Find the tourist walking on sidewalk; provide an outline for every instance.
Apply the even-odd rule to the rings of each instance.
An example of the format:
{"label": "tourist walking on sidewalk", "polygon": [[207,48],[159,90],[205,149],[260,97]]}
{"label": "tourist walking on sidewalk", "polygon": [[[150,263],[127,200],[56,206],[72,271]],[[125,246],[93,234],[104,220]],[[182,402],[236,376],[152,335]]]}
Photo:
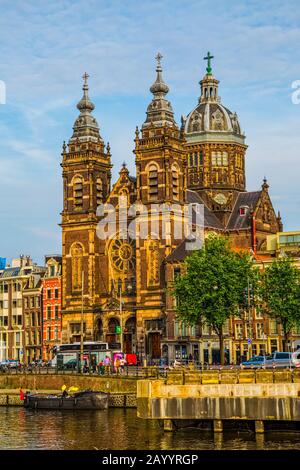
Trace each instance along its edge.
{"label": "tourist walking on sidewalk", "polygon": [[106,356],[104,360],[105,372],[105,374],[109,375],[110,373],[111,360],[109,356]]}

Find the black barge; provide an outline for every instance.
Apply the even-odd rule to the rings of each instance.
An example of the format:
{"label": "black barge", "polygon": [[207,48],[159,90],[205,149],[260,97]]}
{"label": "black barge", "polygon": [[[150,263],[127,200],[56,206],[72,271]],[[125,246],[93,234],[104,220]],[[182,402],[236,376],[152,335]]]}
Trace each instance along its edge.
{"label": "black barge", "polygon": [[100,410],[108,409],[108,399],[109,395],[107,393],[87,390],[72,394],[72,395],[63,396],[62,394],[58,395],[35,394],[29,393],[25,394],[24,405],[27,408],[36,409],[59,410],[72,410],[76,409],[93,410],[93,409]]}

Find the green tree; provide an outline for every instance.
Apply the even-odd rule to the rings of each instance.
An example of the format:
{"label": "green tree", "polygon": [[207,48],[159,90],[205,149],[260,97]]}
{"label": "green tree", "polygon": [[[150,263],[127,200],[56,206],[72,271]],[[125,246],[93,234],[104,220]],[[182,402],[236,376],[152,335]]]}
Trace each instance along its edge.
{"label": "green tree", "polygon": [[174,281],[173,294],[177,301],[177,318],[189,325],[196,325],[204,322],[214,329],[219,338],[221,364],[224,364],[224,337],[223,333],[224,325],[231,315],[239,314],[241,308],[245,303],[245,292],[250,281],[253,287],[255,282],[253,264],[250,255],[244,252],[237,253],[232,250],[228,239],[211,234],[206,240],[202,249],[193,251],[185,260],[181,276],[176,277]]}
{"label": "green tree", "polygon": [[300,272],[293,264],[289,258],[283,258],[273,261],[271,265],[267,267],[262,273],[261,278],[261,297],[267,312],[269,316],[275,319],[281,323],[284,335],[283,347],[284,351],[288,351],[288,341],[292,328],[300,324]]}

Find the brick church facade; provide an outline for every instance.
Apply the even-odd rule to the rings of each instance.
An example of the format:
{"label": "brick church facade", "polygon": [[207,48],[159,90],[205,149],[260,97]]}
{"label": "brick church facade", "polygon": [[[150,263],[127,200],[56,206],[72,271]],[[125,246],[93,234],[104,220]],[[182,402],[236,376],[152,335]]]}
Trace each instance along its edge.
{"label": "brick church facade", "polygon": [[[258,192],[246,192],[245,163],[247,146],[236,114],[224,107],[218,95],[219,82],[212,74],[210,53],[205,76],[200,82],[201,94],[196,107],[182,120],[180,128],[176,123],[171,103],[165,98],[169,90],[162,77],[161,58],[159,53],[157,57],[156,79],[150,89],[153,97],[147,109],[146,121],[135,132],[135,150],[136,175],[131,177],[124,163],[115,184],[111,185],[111,156],[109,144],[105,145],[100,133],[98,124],[93,114],[94,106],[88,95],[87,75],[84,76],[83,96],[77,106],[80,113],[74,124],[72,138],[63,146],[62,163],[64,202],[61,221],[63,266],[62,287],[62,342],[79,341],[82,315],[84,324],[84,339],[106,341],[110,344],[119,344],[126,353],[134,352],[151,360],[164,356],[173,359],[184,341],[190,344],[192,337],[197,347],[193,353],[203,360],[203,352],[199,351],[199,339],[203,333],[197,328],[188,334],[176,324],[174,300],[168,288],[188,252],[186,236],[176,237],[176,225],[185,206],[199,204],[204,208],[204,235],[212,231],[230,237],[234,249],[250,249],[254,254],[265,249],[267,235],[282,230],[280,215],[276,216],[270,199],[266,179]],[[164,208],[172,206],[166,222],[160,211],[152,216],[153,222],[147,236],[140,236],[141,227],[149,224],[145,213],[154,203]],[[114,209],[119,220],[115,232],[106,238],[99,236],[99,224],[104,228],[109,212]],[[124,223],[122,206],[133,207]],[[125,229],[129,227],[135,232],[132,238]]]}

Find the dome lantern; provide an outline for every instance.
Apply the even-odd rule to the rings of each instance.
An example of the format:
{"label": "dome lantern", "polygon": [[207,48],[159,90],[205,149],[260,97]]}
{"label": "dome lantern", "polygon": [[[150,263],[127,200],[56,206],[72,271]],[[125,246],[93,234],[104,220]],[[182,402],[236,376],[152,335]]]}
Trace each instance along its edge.
{"label": "dome lantern", "polygon": [[235,142],[244,145],[245,137],[241,130],[238,118],[236,113],[232,112],[222,104],[218,93],[219,81],[213,76],[211,62],[214,57],[209,51],[204,59],[207,61],[206,73],[203,78],[199,83],[201,87],[201,94],[196,107],[188,115],[184,123],[184,129],[185,135],[188,141],[198,142],[207,141],[213,139],[218,135],[218,139],[224,139],[226,133],[226,141],[231,142]]}

